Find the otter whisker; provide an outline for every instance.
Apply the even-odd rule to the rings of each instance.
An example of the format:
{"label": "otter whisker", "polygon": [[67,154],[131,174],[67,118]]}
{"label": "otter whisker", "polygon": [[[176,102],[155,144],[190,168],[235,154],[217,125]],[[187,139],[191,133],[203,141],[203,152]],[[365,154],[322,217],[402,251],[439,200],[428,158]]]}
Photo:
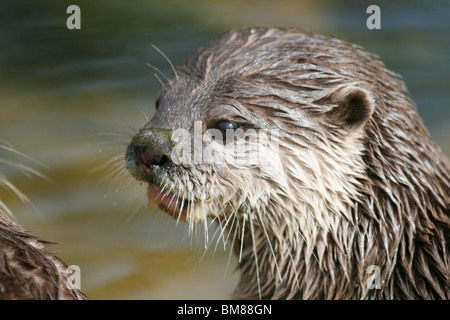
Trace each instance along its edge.
{"label": "otter whisker", "polygon": [[160,83],[163,88],[165,88],[165,85],[161,80],[155,72],[154,75],[157,79],[159,83]]}
{"label": "otter whisker", "polygon": [[[125,132],[99,132],[94,134],[84,135],[78,138],[80,139],[84,139],[102,137],[117,137],[126,138],[130,138],[133,136],[129,133]],[[111,144],[111,141],[101,141],[103,142],[98,142],[93,145],[110,144]],[[111,120],[107,121],[105,120],[89,119],[92,121],[99,121],[110,122],[114,123],[115,122]],[[122,141],[121,144],[126,145],[126,142]]]}
{"label": "otter whisker", "polygon": [[[225,227],[228,225],[229,221],[233,220],[232,221],[232,223],[230,227],[229,226],[229,230],[232,230],[234,225],[235,221],[238,221],[237,213],[236,209],[232,206],[229,207],[231,207],[231,211],[228,218],[226,218],[226,222]],[[222,205],[221,204],[221,209],[223,214],[226,216],[226,214]],[[228,232],[227,239],[224,241],[228,242],[228,238],[230,237],[230,232]]]}
{"label": "otter whisker", "polygon": [[[225,240],[224,241],[224,249],[226,249],[226,243],[228,243],[229,238],[233,233],[230,248],[234,248],[235,241],[239,233],[239,219],[236,213],[237,213],[233,206],[230,206],[232,210],[228,216],[228,218],[225,212],[223,204],[219,203],[221,213],[223,213],[226,221],[224,226],[223,227],[223,232],[225,232],[227,228],[228,229],[227,236]],[[228,255],[226,269],[225,267],[224,278],[228,272],[228,269],[231,262],[231,258],[234,250],[230,250]],[[228,225],[231,220],[231,224],[229,227]]]}
{"label": "otter whisker", "polygon": [[[162,194],[164,193],[166,196],[167,194],[165,190],[165,189],[168,185],[168,182],[166,182],[163,187],[160,190],[157,196],[155,197],[159,198],[161,195]],[[166,179],[164,179],[163,184],[165,180],[166,181]]]}
{"label": "otter whisker", "polygon": [[18,156],[19,161],[21,161],[20,158],[21,157],[28,159],[42,167],[48,169],[48,167],[42,163],[35,159],[19,151],[12,147],[13,146],[2,139],[0,139],[0,142],[7,144],[8,146],[0,144],[0,149],[3,149],[12,153]]}
{"label": "otter whisker", "polygon": [[127,181],[127,182],[132,181],[127,173],[126,163],[122,161],[116,164],[116,168],[108,171],[107,174],[108,176],[112,176],[114,179],[114,176],[115,174],[117,179],[121,179]]}
{"label": "otter whisker", "polygon": [[[147,62],[146,65],[153,69],[163,76],[168,83],[169,81],[169,79],[167,77],[162,71],[151,64]],[[158,74],[154,74],[157,79],[158,79],[162,86],[164,86],[164,85],[160,79],[157,75]]]}
{"label": "otter whisker", "polygon": [[188,215],[189,226],[188,231],[189,229],[189,235],[192,235],[194,231],[194,221],[193,216],[194,206],[194,202],[190,200],[188,200],[188,207],[187,212],[188,210],[187,217]]}
{"label": "otter whisker", "polygon": [[145,118],[146,120],[147,123],[149,120],[149,119],[146,113],[142,110],[141,111],[141,112]]}
{"label": "otter whisker", "polygon": [[92,170],[94,171],[91,172],[95,172],[101,170],[107,170],[107,174],[110,175],[114,175],[121,171],[121,170],[126,169],[126,165],[125,160],[123,154],[119,154],[121,155],[114,156],[113,158],[106,162],[106,164],[102,166],[100,166]]}
{"label": "otter whisker", "polygon": [[[127,169],[125,168],[120,168],[115,176],[112,176],[112,184],[117,186],[117,189],[123,186],[133,185],[137,186],[140,184],[135,184],[133,179],[127,174]],[[129,195],[133,192],[130,190]],[[109,177],[112,174],[108,174]]]}
{"label": "otter whisker", "polygon": [[190,236],[192,234],[191,219],[191,202],[187,197],[186,200],[186,221],[188,224],[188,235]]}
{"label": "otter whisker", "polygon": [[[12,184],[4,174],[0,173],[0,185],[2,185],[7,189],[11,190],[21,201],[27,204],[31,207],[33,208],[33,210],[37,212],[41,218],[45,221],[44,217],[41,215],[37,209],[32,203],[28,197],[13,184]],[[11,211],[9,210],[4,210],[7,212],[11,213]]]}
{"label": "otter whisker", "polygon": [[[223,239],[224,249],[225,250],[226,248],[224,236],[225,227],[223,226],[220,218],[219,215],[216,215],[211,221],[208,227],[208,228],[214,223],[215,223],[217,220],[219,225],[218,227],[215,231],[211,238],[214,239],[218,232],[220,232],[220,236],[217,239],[216,244],[214,248],[213,253],[217,252],[216,251],[221,238]],[[210,242],[207,247],[205,251],[206,252],[209,248],[212,243],[213,242]]]}
{"label": "otter whisker", "polygon": [[[223,227],[220,219],[218,215],[211,219],[209,226],[208,224],[208,228],[210,228],[217,220],[219,225],[214,232],[211,238],[212,239],[214,239],[219,231],[220,233],[220,234],[218,238],[214,247],[213,254],[216,252],[218,245],[220,242],[221,235],[223,238]],[[205,254],[206,252],[212,244],[214,242],[210,241],[208,245],[205,249]],[[225,243],[224,245],[224,251],[225,249]]]}
{"label": "otter whisker", "polygon": [[186,190],[183,190],[183,195],[182,200],[180,206],[180,214],[183,211],[186,200]]}
{"label": "otter whisker", "polygon": [[177,218],[176,224],[178,224],[179,223],[182,212],[182,206],[184,202],[185,193],[185,189],[183,192],[183,197],[181,199],[181,207],[178,207],[178,203],[180,198],[181,192],[181,190],[179,190],[177,196],[176,194],[177,199],[175,205],[176,208],[179,208]]}
{"label": "otter whisker", "polygon": [[249,221],[252,239],[253,249],[254,254],[255,262],[256,273],[258,290],[259,297],[260,301],[262,299],[261,292],[260,276],[259,271],[259,264],[257,254],[256,244],[257,238],[256,240],[254,232],[253,219],[251,218],[250,217]]}
{"label": "otter whisker", "polygon": [[[132,193],[138,185],[126,174],[126,169],[120,169],[120,171],[114,176],[108,175],[104,178],[110,178],[111,180],[110,185],[112,186],[116,186],[115,192],[119,192],[120,188],[124,186],[134,186],[132,190],[131,187],[128,193],[130,195],[132,195]],[[104,179],[101,180],[104,181]]]}
{"label": "otter whisker", "polygon": [[131,214],[128,210],[127,213],[128,213],[124,222],[123,221],[123,226],[127,226],[134,218],[137,214],[140,208],[141,207],[137,207],[131,211]]}
{"label": "otter whisker", "polygon": [[13,217],[13,213],[12,212],[8,207],[8,205],[7,207],[5,203],[4,205],[4,202],[0,200],[0,212],[5,212],[8,216],[12,218]]}
{"label": "otter whisker", "polygon": [[[175,213],[174,216],[175,217],[176,215],[176,225],[178,225],[182,211],[180,210],[179,209],[178,205],[181,193],[181,190],[177,190],[179,191],[175,194],[173,195],[177,198],[176,199],[174,207],[175,205],[175,212],[178,208],[178,214]],[[169,204],[169,208],[173,200],[173,197]]]}
{"label": "otter whisker", "polygon": [[112,179],[113,183],[117,185],[125,185],[129,181],[133,181],[131,177],[127,174],[127,170],[125,161],[123,153],[114,156],[103,165],[95,168],[90,172],[97,172],[101,170],[106,170],[106,175],[95,184],[98,186],[104,183],[109,179]]}
{"label": "otter whisker", "polygon": [[29,177],[31,176],[28,174],[32,174],[41,178],[49,182],[51,182],[51,180],[43,174],[40,172],[32,168],[21,163],[16,163],[8,160],[2,159],[0,157],[0,163],[3,163],[12,167],[14,167],[18,169],[22,172]]}
{"label": "otter whisker", "polygon": [[204,224],[203,223],[204,227],[205,243],[205,247],[207,246],[209,241],[208,236],[208,231],[207,218],[203,200],[201,200],[202,216]]}
{"label": "otter whisker", "polygon": [[[225,224],[222,224],[221,216],[220,212],[213,220],[214,221],[217,217],[219,224],[219,229],[221,233],[219,238],[218,239],[216,246],[217,247],[220,241],[220,238],[222,238],[223,245],[224,251],[226,248],[226,243],[225,234],[227,226],[229,219],[226,218],[226,215],[223,215],[224,221],[225,219]],[[221,208],[222,212],[224,212],[222,205]],[[216,250],[215,248],[214,252]]]}
{"label": "otter whisker", "polygon": [[0,174],[0,185],[2,185],[7,189],[11,190],[14,194],[18,196],[21,201],[25,202],[30,203],[30,201],[28,197],[23,193],[15,186],[10,182],[6,176],[1,173]]}
{"label": "otter whisker", "polygon": [[[241,236],[241,242],[240,246],[239,259],[238,258],[239,264],[242,260],[242,256],[244,243],[244,237],[245,225],[247,217],[247,214],[243,214],[242,225],[242,232],[240,236]],[[238,221],[239,223],[239,220]]]}
{"label": "otter whisker", "polygon": [[[238,222],[235,224],[235,222],[239,220],[237,216],[235,215],[230,215],[230,219],[232,216],[233,220],[232,223],[230,227],[228,235],[230,235],[231,231],[232,229],[233,231],[233,226],[235,225],[235,228],[233,232],[233,235],[230,246],[232,248],[234,248],[236,238],[237,238],[239,226]],[[227,264],[225,272],[229,271],[228,270],[228,268],[231,262],[231,258],[233,253],[233,250],[230,250],[227,261]]]}
{"label": "otter whisker", "polygon": [[223,250],[226,250],[225,231],[226,226],[223,225],[222,220],[218,214],[217,216],[219,226],[217,230],[221,231],[220,232],[219,236],[218,236],[214,250],[214,252],[216,251],[222,238]]}
{"label": "otter whisker", "polygon": [[[204,246],[204,250],[203,253],[200,258],[199,261],[201,261],[204,257],[213,243],[213,241],[212,241],[216,236],[219,231],[220,233],[220,228],[217,228],[212,235],[208,244]],[[216,244],[214,247],[213,254],[215,254],[218,244],[220,241],[220,237],[218,237],[216,243]],[[215,221],[216,217],[213,218],[215,219],[212,219],[208,227],[209,228]]]}
{"label": "otter whisker", "polygon": [[178,75],[174,66],[170,60],[160,49],[155,46],[157,45],[151,44],[151,46],[163,56],[169,64],[173,71],[177,79],[178,80],[179,80]]}
{"label": "otter whisker", "polygon": [[168,180],[166,177],[164,177],[161,182],[162,187],[159,188],[159,190],[158,194],[154,197],[158,199],[167,195],[167,191],[166,188],[169,187],[170,182]]}
{"label": "otter whisker", "polygon": [[266,235],[267,242],[269,246],[271,254],[272,254],[274,263],[279,277],[280,281],[284,281],[283,280],[280,269],[279,268],[277,260],[278,260],[277,256],[276,256],[270,239],[264,223],[263,218],[259,209],[258,207],[256,210],[256,211],[263,230],[265,237]]}
{"label": "otter whisker", "polygon": [[[174,185],[172,185],[170,189],[171,190],[168,190],[165,194],[165,196],[170,195],[173,189],[174,189]],[[168,205],[169,209],[174,199],[174,197],[171,197],[171,199]]]}

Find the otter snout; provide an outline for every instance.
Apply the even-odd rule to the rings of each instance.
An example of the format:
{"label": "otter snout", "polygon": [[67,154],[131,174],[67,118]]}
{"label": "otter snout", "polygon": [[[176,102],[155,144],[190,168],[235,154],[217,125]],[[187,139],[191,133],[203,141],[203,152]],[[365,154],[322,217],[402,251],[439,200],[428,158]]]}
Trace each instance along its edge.
{"label": "otter snout", "polygon": [[168,161],[170,159],[165,154],[161,154],[148,149],[146,150],[144,149],[140,146],[134,146],[134,150],[135,158],[139,167],[144,171],[147,172],[153,167],[162,165]]}
{"label": "otter snout", "polygon": [[163,166],[171,162],[171,158],[172,146],[170,138],[170,130],[164,129],[156,129],[152,128],[142,130],[133,138],[127,149],[126,158],[127,168],[134,177],[140,180],[144,180],[149,181],[153,179],[153,172],[155,168]]}

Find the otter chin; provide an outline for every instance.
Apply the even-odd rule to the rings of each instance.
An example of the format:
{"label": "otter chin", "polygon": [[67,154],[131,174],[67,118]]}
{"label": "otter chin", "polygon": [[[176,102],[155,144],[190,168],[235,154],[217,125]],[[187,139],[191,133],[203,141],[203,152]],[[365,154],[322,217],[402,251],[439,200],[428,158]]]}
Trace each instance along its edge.
{"label": "otter chin", "polygon": [[175,195],[168,193],[164,192],[161,188],[151,185],[150,184],[147,190],[148,200],[148,206],[151,208],[157,207],[166,212],[174,218],[178,213],[181,218],[181,210],[182,210],[180,206],[182,202],[181,198]]}
{"label": "otter chin", "polygon": [[[158,208],[164,211],[173,218],[179,220],[186,222],[190,220],[197,221],[202,220],[203,216],[196,211],[199,211],[192,208],[188,217],[188,201],[182,197],[176,195],[164,190],[157,186],[149,184],[148,188],[147,188],[148,206],[150,209],[154,209]],[[189,206],[193,206],[197,205],[193,202],[189,202]]]}
{"label": "otter chin", "polygon": [[175,219],[185,221],[191,226],[200,221],[207,229],[206,218],[212,218],[221,230],[221,239],[232,246],[239,260],[240,280],[233,297],[241,299],[450,299],[450,256],[449,252],[450,224],[450,167],[447,159],[429,135],[403,82],[398,75],[388,70],[378,58],[359,47],[341,40],[293,29],[257,27],[229,31],[198,50],[163,83],[158,96],[155,115],[134,137],[126,150],[126,165],[133,177],[149,184],[147,195],[151,204],[155,204]]}

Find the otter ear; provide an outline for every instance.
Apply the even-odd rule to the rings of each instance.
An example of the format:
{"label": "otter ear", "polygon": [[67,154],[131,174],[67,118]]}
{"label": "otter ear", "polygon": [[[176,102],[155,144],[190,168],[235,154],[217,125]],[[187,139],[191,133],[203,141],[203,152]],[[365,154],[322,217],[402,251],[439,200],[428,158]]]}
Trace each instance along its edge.
{"label": "otter ear", "polygon": [[369,120],[373,113],[374,109],[374,102],[369,92],[364,89],[352,86],[338,89],[332,95],[332,100],[336,105],[336,107],[326,113],[328,120],[333,124],[348,130],[354,130],[363,127],[365,123]]}

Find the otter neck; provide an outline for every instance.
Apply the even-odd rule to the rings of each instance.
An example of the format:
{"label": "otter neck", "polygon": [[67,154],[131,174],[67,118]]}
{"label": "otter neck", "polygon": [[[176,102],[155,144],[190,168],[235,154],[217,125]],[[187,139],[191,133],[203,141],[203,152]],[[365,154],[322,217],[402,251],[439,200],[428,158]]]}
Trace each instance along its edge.
{"label": "otter neck", "polygon": [[[264,210],[256,208],[247,211],[239,220],[240,228],[237,232],[234,250],[239,260],[240,282],[235,292],[235,298],[242,299],[422,299],[445,299],[449,293],[441,290],[438,284],[448,284],[449,275],[449,261],[441,258],[448,249],[448,227],[449,223],[448,208],[443,205],[448,199],[420,202],[420,199],[430,199],[430,189],[414,186],[414,192],[395,183],[384,180],[385,184],[375,184],[368,181],[363,181],[360,197],[349,204],[329,228],[317,226],[315,233],[305,234],[298,217],[312,212],[291,210],[289,205],[280,206],[278,202],[268,202]],[[439,179],[439,188],[449,184],[449,178],[443,174],[446,178]],[[413,283],[415,279],[421,279],[421,286],[411,286],[404,283]],[[440,224],[430,224],[431,211]],[[270,213],[270,217],[262,217],[261,212]],[[337,212],[322,212],[335,217]]]}
{"label": "otter neck", "polygon": [[239,235],[243,234],[243,238],[238,236],[234,246],[235,253],[239,260],[240,282],[235,292],[240,294],[234,297],[240,299],[350,299],[354,297],[369,297],[371,293],[370,286],[370,278],[372,274],[367,271],[371,265],[377,265],[380,261],[374,261],[375,257],[388,263],[393,260],[392,254],[385,250],[383,245],[377,243],[378,236],[374,236],[371,245],[379,249],[376,255],[365,254],[361,252],[361,259],[355,257],[354,251],[357,246],[364,246],[364,241],[370,241],[365,235],[356,233],[344,239],[342,235],[350,234],[352,229],[356,228],[353,224],[345,220],[340,221],[335,227],[334,231],[323,228],[319,228],[315,234],[307,238],[298,230],[293,229],[292,222],[285,220],[284,224],[277,225],[277,230],[262,224],[259,219],[247,219],[242,218],[241,224],[243,230],[239,231]]}

